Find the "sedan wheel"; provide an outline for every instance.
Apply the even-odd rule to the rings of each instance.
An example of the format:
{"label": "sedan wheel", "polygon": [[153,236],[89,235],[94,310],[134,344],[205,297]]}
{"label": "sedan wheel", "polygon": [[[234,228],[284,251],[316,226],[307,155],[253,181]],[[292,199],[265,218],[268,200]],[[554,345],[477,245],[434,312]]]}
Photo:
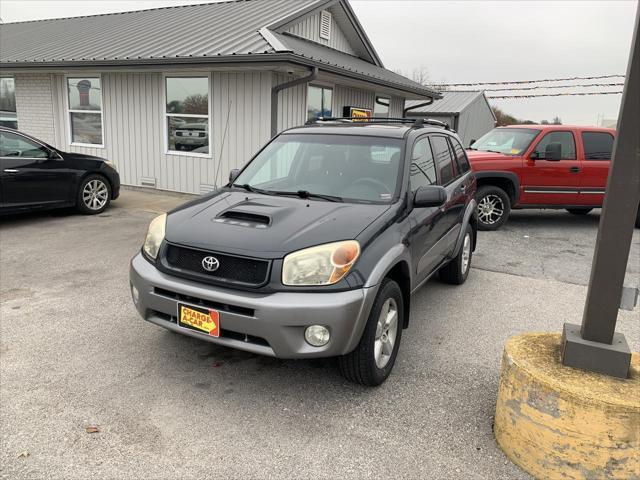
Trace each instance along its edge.
{"label": "sedan wheel", "polygon": [[111,190],[108,181],[103,177],[99,175],[89,175],[82,183],[79,191],[77,205],[78,209],[83,213],[88,214],[94,214],[101,213],[109,205],[111,198]]}

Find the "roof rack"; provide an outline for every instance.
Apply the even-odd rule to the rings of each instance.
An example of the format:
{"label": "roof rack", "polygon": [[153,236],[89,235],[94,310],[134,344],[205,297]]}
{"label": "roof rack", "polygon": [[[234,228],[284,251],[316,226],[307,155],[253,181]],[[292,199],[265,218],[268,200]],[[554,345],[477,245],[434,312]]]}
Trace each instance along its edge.
{"label": "roof rack", "polygon": [[323,123],[327,122],[342,123],[369,124],[409,124],[413,127],[418,128],[428,125],[441,127],[449,131],[453,131],[447,123],[436,120],[425,118],[395,118],[373,117],[320,117],[308,121],[304,124],[309,125]]}

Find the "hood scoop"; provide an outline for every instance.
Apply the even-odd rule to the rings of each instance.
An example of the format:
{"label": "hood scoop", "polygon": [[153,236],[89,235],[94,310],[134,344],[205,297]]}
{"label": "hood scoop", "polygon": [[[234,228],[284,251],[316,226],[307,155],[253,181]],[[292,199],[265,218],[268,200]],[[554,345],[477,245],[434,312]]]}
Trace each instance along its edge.
{"label": "hood scoop", "polygon": [[232,209],[224,212],[214,219],[214,222],[256,228],[267,228],[271,223],[271,218],[268,216],[251,212],[244,211],[236,209]]}

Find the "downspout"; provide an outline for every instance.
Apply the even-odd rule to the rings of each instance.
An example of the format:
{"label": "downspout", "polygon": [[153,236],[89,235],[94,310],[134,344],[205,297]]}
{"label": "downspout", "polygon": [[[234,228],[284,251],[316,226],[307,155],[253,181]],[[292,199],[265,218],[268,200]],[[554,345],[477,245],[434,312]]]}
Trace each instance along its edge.
{"label": "downspout", "polygon": [[406,117],[408,112],[412,110],[416,109],[430,105],[434,102],[434,98],[430,96],[430,100],[427,102],[422,103],[418,104],[408,107],[403,110],[403,117]]}
{"label": "downspout", "polygon": [[315,80],[318,76],[318,67],[312,67],[309,74],[294,80],[273,87],[271,94],[271,137],[273,138],[277,133],[278,109],[278,95],[280,91],[305,83]]}

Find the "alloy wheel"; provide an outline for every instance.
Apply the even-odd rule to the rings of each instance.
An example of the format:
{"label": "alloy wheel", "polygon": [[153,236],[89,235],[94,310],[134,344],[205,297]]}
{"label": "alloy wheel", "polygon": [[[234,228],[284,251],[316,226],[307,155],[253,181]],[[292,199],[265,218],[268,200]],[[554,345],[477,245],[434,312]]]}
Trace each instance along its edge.
{"label": "alloy wheel", "polygon": [[466,274],[470,264],[471,256],[471,237],[468,232],[465,236],[463,246],[462,255],[461,270],[463,275]]}
{"label": "alloy wheel", "polygon": [[490,194],[483,197],[478,204],[478,217],[481,222],[487,225],[492,225],[498,222],[503,216],[505,208],[502,200],[498,195]]}
{"label": "alloy wheel", "polygon": [[85,206],[91,210],[99,210],[105,206],[108,200],[108,189],[106,184],[102,181],[98,179],[93,179],[85,184],[82,194],[82,198]]}
{"label": "alloy wheel", "polygon": [[398,308],[395,299],[389,297],[383,305],[381,309],[377,324],[374,347],[374,354],[376,365],[379,369],[383,369],[388,363],[393,352],[397,334],[398,316]]}

